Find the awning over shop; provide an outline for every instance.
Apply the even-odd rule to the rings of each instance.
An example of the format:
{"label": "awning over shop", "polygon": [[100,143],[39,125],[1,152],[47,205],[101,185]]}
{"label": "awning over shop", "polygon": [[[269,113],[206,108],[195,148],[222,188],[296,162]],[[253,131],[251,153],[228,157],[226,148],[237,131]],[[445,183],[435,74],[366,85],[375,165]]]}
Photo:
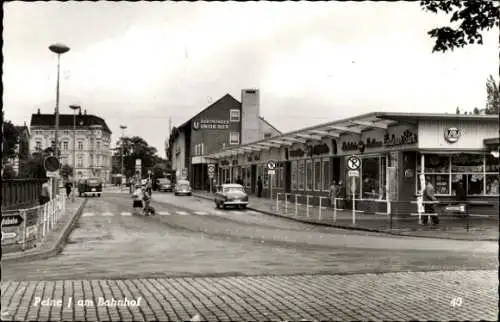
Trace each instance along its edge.
{"label": "awning over shop", "polygon": [[490,138],[486,139],[483,141],[485,145],[490,151],[492,155],[496,158],[500,157],[499,156],[500,140],[499,136],[495,138]]}

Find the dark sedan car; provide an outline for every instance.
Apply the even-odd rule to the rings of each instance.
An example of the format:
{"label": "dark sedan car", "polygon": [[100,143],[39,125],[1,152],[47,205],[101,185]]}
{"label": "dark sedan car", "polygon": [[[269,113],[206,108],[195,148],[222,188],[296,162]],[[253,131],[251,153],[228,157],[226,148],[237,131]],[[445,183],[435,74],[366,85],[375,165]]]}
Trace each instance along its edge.
{"label": "dark sedan car", "polygon": [[215,203],[218,208],[226,208],[226,206],[234,206],[242,208],[246,208],[248,204],[248,196],[243,186],[239,184],[224,184],[219,186],[215,195]]}
{"label": "dark sedan car", "polygon": [[172,184],[170,180],[166,178],[161,178],[157,180],[157,190],[161,192],[164,191],[173,191],[173,189]]}
{"label": "dark sedan car", "polygon": [[89,178],[81,180],[80,179],[78,186],[79,196],[86,195],[96,195],[100,197],[102,193],[102,182],[100,178]]}

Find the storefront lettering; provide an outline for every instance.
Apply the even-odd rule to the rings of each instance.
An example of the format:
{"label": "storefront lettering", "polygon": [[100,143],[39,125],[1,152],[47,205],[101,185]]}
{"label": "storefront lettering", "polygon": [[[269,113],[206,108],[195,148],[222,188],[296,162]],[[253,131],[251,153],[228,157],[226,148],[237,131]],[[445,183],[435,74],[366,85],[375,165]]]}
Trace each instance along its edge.
{"label": "storefront lettering", "polygon": [[417,133],[413,133],[409,130],[405,130],[402,135],[398,137],[394,134],[390,137],[388,133],[385,134],[384,139],[384,145],[387,146],[392,146],[407,145],[414,144],[418,143],[418,137]]}
{"label": "storefront lettering", "polygon": [[329,146],[325,143],[322,144],[314,146],[307,146],[307,155],[309,156],[318,155],[327,154],[331,151],[330,150]]}
{"label": "storefront lettering", "polygon": [[365,148],[375,148],[384,146],[382,141],[378,141],[374,138],[370,138],[368,137],[365,144],[363,141],[353,142],[343,142],[342,146],[342,150],[347,151],[359,150],[363,150]]}
{"label": "storefront lettering", "polygon": [[194,130],[203,129],[229,129],[230,120],[211,120],[203,119],[205,120],[194,121],[193,124],[193,128]]}
{"label": "storefront lettering", "polygon": [[358,141],[360,142],[343,142],[342,145],[342,150],[345,151],[351,151],[360,149],[360,148],[362,145],[363,144],[362,141]]}
{"label": "storefront lettering", "polygon": [[290,157],[303,157],[305,153],[302,149],[298,149],[290,151]]}

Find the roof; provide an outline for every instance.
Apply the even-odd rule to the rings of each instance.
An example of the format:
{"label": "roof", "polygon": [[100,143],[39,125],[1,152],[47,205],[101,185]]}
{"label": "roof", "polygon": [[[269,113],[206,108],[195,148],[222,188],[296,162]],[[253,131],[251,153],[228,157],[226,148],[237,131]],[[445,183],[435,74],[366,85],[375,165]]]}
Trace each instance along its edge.
{"label": "roof", "polygon": [[498,137],[494,138],[488,138],[483,140],[484,144],[487,145],[499,145],[500,143],[500,138]]}
{"label": "roof", "polygon": [[264,122],[270,127],[277,132],[281,134],[282,132],[280,131],[266,120],[261,116],[259,116],[260,120]]}
{"label": "roof", "polygon": [[239,188],[243,187],[242,185],[238,184],[230,183],[232,184],[222,184],[221,186],[224,188]]}
{"label": "roof", "polygon": [[178,127],[179,129],[184,127],[188,125],[191,121],[197,117],[205,111],[214,106],[220,102],[226,99],[231,99],[241,104],[238,100],[237,100],[231,95],[227,93],[227,94],[222,97],[210,105],[205,108],[195,115]]}
{"label": "roof", "polygon": [[305,143],[309,140],[321,140],[325,137],[338,138],[342,135],[352,133],[359,134],[363,131],[376,128],[382,129],[386,129],[391,125],[402,122],[412,123],[416,123],[417,120],[430,119],[440,120],[445,119],[458,119],[480,121],[498,121],[498,115],[470,115],[448,114],[397,113],[377,112],[372,112],[352,117],[328,122],[275,136],[232,148],[207,156],[207,158],[216,158],[239,154],[284,146],[290,146],[294,143]]}
{"label": "roof", "polygon": [[[87,127],[94,125],[102,125],[103,129],[111,133],[112,133],[103,119],[94,115],[88,114],[76,114],[76,124],[77,128],[81,126]],[[40,114],[32,114],[30,126],[55,126],[55,114]],[[59,127],[73,127],[74,121],[74,114],[59,114]]]}
{"label": "roof", "polygon": [[24,132],[26,131],[28,134],[29,136],[29,130],[27,126],[25,125],[21,126],[14,126],[14,127],[17,132],[19,136],[20,135]]}

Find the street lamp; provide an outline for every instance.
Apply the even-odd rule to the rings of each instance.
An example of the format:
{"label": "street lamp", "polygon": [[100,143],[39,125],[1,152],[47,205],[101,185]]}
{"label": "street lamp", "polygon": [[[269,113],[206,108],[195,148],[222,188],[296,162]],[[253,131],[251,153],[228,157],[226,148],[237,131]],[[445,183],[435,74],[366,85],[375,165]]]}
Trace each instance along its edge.
{"label": "street lamp", "polygon": [[73,181],[72,198],[73,203],[75,199],[76,181],[76,110],[79,110],[80,114],[81,112],[81,107],[76,105],[71,105],[68,107],[73,110],[74,114],[73,131]]}
{"label": "street lamp", "polygon": [[[124,125],[120,125],[120,129],[122,130],[121,145],[121,168],[122,180],[123,180],[124,174],[124,157],[123,153],[124,137],[124,130],[128,127]],[[123,182],[122,181],[122,186],[123,184]]]}
{"label": "street lamp", "polygon": [[[60,76],[60,56],[71,49],[65,45],[60,43],[57,43],[49,46],[49,50],[57,54],[57,74],[56,97],[55,121],[54,145],[55,143],[55,155],[58,159],[59,155],[58,137],[59,119],[59,88],[60,80],[59,82]],[[58,186],[55,179],[53,185],[53,196],[55,197],[57,193]]]}

